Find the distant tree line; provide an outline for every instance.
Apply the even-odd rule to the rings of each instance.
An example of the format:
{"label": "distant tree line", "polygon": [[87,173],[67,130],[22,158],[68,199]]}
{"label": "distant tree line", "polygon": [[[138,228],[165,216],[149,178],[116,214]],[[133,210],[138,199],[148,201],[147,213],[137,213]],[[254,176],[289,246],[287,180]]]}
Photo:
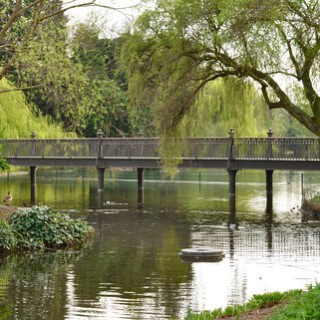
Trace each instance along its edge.
{"label": "distant tree line", "polygon": [[[35,114],[49,117],[55,123],[61,125],[66,132],[73,132],[80,136],[90,137],[95,136],[98,130],[102,129],[106,136],[127,136],[134,135],[141,131],[153,135],[154,129],[149,119],[143,120],[144,114],[137,115],[130,107],[127,91],[127,82],[123,73],[119,72],[117,59],[123,39],[121,37],[108,39],[100,38],[101,30],[94,21],[77,24],[70,29],[63,5],[61,0],[46,1],[42,0],[13,1],[9,0],[4,0],[4,4],[0,9],[0,79],[5,78],[11,82],[11,87],[4,86],[0,87],[0,95],[12,91],[19,90],[24,92],[27,104],[31,105]],[[74,2],[69,2],[70,7]]]}

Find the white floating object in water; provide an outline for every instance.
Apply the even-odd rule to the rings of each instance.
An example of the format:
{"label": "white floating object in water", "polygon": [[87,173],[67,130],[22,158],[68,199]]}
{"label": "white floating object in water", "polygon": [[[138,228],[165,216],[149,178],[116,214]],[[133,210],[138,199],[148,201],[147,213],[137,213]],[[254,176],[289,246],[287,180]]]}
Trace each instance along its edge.
{"label": "white floating object in water", "polygon": [[210,248],[185,248],[187,249],[182,249],[180,252],[180,256],[183,260],[191,262],[217,262],[221,261],[224,257],[225,256],[222,250]]}

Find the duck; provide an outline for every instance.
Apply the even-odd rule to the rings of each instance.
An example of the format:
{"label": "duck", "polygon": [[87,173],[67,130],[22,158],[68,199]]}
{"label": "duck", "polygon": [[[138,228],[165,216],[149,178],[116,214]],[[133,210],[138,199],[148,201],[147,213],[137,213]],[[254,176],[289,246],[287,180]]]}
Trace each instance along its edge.
{"label": "duck", "polygon": [[12,196],[9,190],[8,192],[4,199],[5,204],[9,206],[11,201],[12,201]]}

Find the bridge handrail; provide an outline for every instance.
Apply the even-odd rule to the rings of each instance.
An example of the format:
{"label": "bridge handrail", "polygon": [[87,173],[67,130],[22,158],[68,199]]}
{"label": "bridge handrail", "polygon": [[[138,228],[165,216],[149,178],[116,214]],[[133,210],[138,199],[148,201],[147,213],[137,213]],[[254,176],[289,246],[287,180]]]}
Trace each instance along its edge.
{"label": "bridge handrail", "polygon": [[[4,158],[72,158],[76,159],[85,158],[90,158],[95,159],[99,157],[104,158],[135,158],[148,159],[161,158],[159,151],[160,138],[155,138],[139,137],[137,138],[78,138],[74,139],[70,138],[58,139],[0,139],[0,156]],[[288,137],[248,138],[235,138],[232,136],[228,138],[188,138],[180,140],[183,159],[207,159],[252,160],[271,160],[310,161],[320,161],[320,138],[294,138]]]}

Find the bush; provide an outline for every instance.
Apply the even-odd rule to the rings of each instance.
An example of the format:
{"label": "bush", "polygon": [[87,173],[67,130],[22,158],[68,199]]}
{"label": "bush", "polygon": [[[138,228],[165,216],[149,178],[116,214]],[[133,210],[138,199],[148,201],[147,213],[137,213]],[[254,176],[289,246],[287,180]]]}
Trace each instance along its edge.
{"label": "bush", "polygon": [[70,246],[80,245],[93,235],[94,229],[85,221],[81,219],[74,219],[64,213],[58,212],[45,206],[35,206],[31,208],[23,211],[16,212],[9,218],[8,222],[16,236],[19,248],[20,247],[60,248]]}
{"label": "bush", "polygon": [[16,247],[17,243],[15,236],[15,235],[12,229],[8,224],[7,222],[2,219],[0,219],[0,251],[8,251],[13,249]]}

